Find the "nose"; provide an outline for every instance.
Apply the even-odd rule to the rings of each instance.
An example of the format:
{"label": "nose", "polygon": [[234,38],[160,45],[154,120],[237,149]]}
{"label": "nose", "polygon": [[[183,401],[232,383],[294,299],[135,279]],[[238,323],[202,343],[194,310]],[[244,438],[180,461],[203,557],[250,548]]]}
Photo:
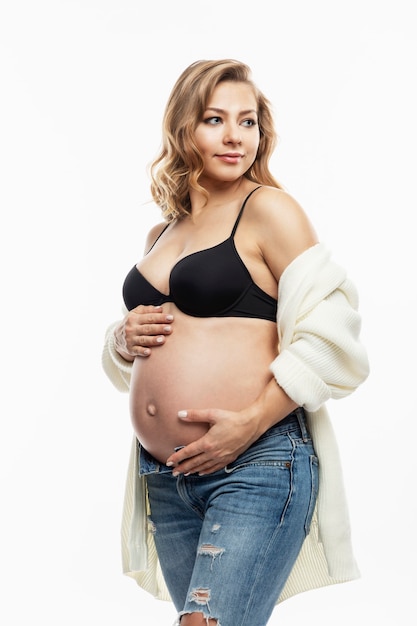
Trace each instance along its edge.
{"label": "nose", "polygon": [[228,123],[225,128],[224,141],[227,144],[241,144],[241,131],[239,125],[234,123]]}

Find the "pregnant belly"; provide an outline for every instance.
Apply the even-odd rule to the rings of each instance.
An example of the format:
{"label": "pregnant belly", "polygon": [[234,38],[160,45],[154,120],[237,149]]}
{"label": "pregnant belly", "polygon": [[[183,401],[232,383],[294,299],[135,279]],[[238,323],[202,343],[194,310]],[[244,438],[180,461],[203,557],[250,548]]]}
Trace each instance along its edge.
{"label": "pregnant belly", "polygon": [[[239,411],[254,401],[271,378],[269,366],[275,355],[272,340],[260,344],[271,348],[255,348],[251,340],[236,342],[236,326],[226,340],[223,325],[222,341],[217,344],[215,332],[196,336],[180,333],[178,327],[163,347],[155,348],[149,358],[137,358],[134,363],[130,391],[130,410],[133,427],[140,442],[156,459],[163,463],[177,447],[184,446],[203,436],[209,428],[208,423],[191,423],[182,421],[178,416],[179,410],[218,408]],[[276,337],[276,331],[269,322],[266,330],[271,339]]]}

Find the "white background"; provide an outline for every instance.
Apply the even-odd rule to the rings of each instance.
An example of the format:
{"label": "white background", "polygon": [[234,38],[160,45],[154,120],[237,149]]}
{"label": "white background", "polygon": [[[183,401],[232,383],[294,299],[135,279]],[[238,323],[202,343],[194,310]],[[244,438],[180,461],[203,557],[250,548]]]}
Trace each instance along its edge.
{"label": "white background", "polygon": [[34,623],[63,626],[172,624],[175,614],[171,604],[156,601],[120,573],[119,530],[124,483],[131,438],[126,396],[115,391],[103,374],[100,362],[104,328],[120,315],[122,281],[129,268],[141,257],[146,232],[161,216],[151,204],[146,167],[159,148],[161,116],[169,92],[180,71],[199,58],[235,57],[250,64],[256,81],[274,105],[280,144],[273,162],[273,172],[306,209],[320,236],[359,286],[364,340],[373,367],[370,378],[352,397],[329,405],[340,443],[351,510],[354,543],[362,574],[360,581],[304,594],[279,605],[270,624],[349,625],[353,623],[396,624],[414,613],[416,541],[415,368],[416,248],[414,218],[416,207],[416,39],[411,0],[315,0],[200,2],[196,0],[141,2],[137,0],[5,0],[0,8],[1,346],[2,358],[0,444],[1,595],[0,620],[6,626]]}

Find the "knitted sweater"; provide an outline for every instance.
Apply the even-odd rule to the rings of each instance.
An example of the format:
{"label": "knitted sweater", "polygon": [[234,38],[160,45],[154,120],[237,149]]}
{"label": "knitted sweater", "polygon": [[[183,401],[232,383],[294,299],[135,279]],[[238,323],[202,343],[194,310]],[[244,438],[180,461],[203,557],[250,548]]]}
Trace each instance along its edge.
{"label": "knitted sweater", "polygon": [[[349,517],[337,444],[325,404],[326,400],[341,398],[350,394],[367,378],[369,371],[367,356],[359,337],[361,323],[356,289],[342,268],[333,261],[323,244],[316,244],[297,257],[284,271],[279,282],[277,323],[279,354],[271,365],[271,370],[278,383],[297,404],[304,407],[320,468],[318,498],[310,530],[278,602],[304,591],[357,578],[359,573],[351,545]],[[152,535],[147,528],[147,507],[146,478],[139,478],[138,470],[137,440],[133,437],[126,485],[122,525],[122,558],[123,572],[135,579],[138,584],[157,598],[170,600],[160,567]],[[115,349],[113,332],[116,322],[107,330],[102,361],[105,372],[118,390],[129,391],[131,365],[121,358]]]}

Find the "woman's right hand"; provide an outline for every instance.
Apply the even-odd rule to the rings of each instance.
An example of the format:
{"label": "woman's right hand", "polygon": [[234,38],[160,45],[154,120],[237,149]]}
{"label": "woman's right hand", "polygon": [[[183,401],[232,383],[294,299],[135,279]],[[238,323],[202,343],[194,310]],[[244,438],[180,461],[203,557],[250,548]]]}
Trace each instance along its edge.
{"label": "woman's right hand", "polygon": [[148,306],[141,305],[131,310],[114,330],[115,346],[118,353],[127,361],[133,361],[136,356],[148,357],[151,353],[151,347],[161,346],[165,341],[165,336],[172,332],[171,325],[174,319],[172,315],[164,314],[161,306]]}

